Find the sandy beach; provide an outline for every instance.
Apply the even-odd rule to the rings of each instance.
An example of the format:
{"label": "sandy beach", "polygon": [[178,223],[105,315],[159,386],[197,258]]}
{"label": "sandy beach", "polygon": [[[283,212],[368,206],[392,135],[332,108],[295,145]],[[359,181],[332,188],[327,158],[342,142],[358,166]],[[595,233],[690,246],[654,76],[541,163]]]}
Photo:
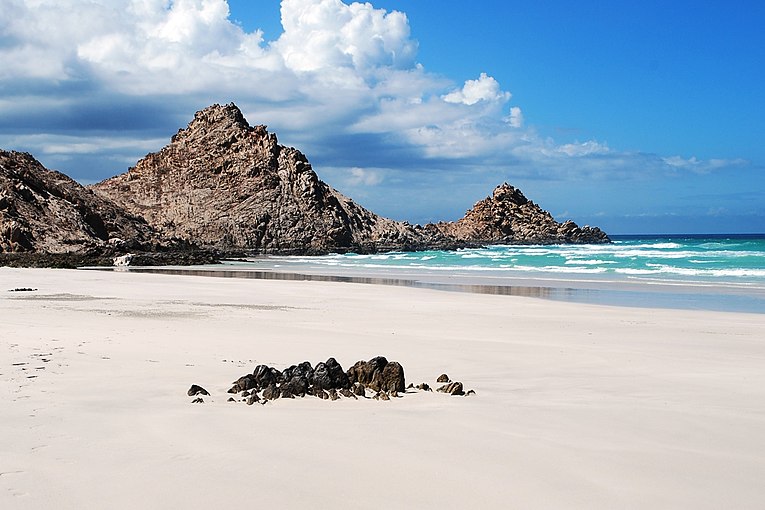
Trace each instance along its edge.
{"label": "sandy beach", "polygon": [[[618,307],[390,286],[312,281],[253,280],[98,271],[0,268],[0,407],[0,509],[163,508],[405,508],[760,509],[765,504],[765,314]],[[408,383],[434,382],[443,371],[477,395],[457,397],[431,392],[413,392],[387,402],[368,399],[329,401],[312,398],[274,401],[264,405],[227,402],[230,383],[262,363],[282,368],[307,360],[314,364],[333,356],[345,367],[379,355],[402,363]],[[191,384],[200,384],[212,394],[200,405],[185,394]]]}

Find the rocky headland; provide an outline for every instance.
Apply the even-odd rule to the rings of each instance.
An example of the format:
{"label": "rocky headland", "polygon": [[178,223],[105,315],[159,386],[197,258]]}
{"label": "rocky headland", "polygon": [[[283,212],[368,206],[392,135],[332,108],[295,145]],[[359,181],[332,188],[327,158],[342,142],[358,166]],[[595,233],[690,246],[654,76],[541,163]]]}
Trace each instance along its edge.
{"label": "rocky headland", "polygon": [[27,153],[0,151],[0,263],[28,265],[77,265],[81,262],[102,263],[125,253],[139,253],[133,264],[208,262],[228,254],[317,254],[351,252],[367,253],[397,250],[449,249],[484,244],[609,243],[607,235],[596,227],[581,227],[570,221],[560,223],[507,182],[497,187],[489,197],[480,201],[460,220],[420,226],[384,218],[355,203],[319,179],[305,155],[294,148],[279,144],[276,136],[261,125],[251,126],[234,103],[204,108],[159,151],[147,155],[125,173],[86,188],[61,173],[49,170]]}

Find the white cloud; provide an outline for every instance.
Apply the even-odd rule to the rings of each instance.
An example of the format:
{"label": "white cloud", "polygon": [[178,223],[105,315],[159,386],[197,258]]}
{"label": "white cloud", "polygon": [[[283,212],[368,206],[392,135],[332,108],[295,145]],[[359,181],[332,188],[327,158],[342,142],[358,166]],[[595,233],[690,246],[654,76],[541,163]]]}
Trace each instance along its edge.
{"label": "white cloud", "polygon": [[350,169],[350,176],[347,180],[347,184],[354,186],[376,186],[383,182],[383,176],[381,172],[376,170],[354,167]]}
{"label": "white cloud", "polygon": [[664,163],[673,169],[678,170],[688,170],[699,173],[708,173],[716,170],[746,166],[750,163],[747,160],[739,158],[729,159],[717,159],[701,160],[694,156],[688,158],[684,158],[680,156],[662,157]]}
{"label": "white cloud", "polygon": [[510,126],[515,128],[519,128],[523,126],[523,115],[522,111],[520,107],[515,106],[510,108],[510,112],[509,116],[504,119]]}
{"label": "white cloud", "polygon": [[477,80],[467,80],[464,84],[463,88],[455,90],[443,96],[443,100],[449,103],[461,103],[467,105],[473,105],[481,101],[488,101],[507,102],[511,97],[511,93],[502,91],[499,84],[494,78],[489,76],[485,73],[481,73]]}
{"label": "white cloud", "polygon": [[577,157],[604,154],[610,152],[609,148],[604,144],[599,143],[595,141],[587,141],[583,143],[572,143],[560,145],[557,149],[557,151],[568,156]]}
{"label": "white cloud", "polygon": [[[496,79],[485,72],[459,86],[416,61],[418,47],[405,14],[376,8],[370,3],[329,0],[281,0],[282,35],[275,41],[265,41],[260,30],[248,32],[230,19],[226,0],[0,0],[0,85],[5,93],[0,105],[0,147],[28,149],[74,166],[61,169],[77,175],[77,155],[90,156],[88,166],[106,177],[115,169],[103,162],[118,155],[121,162],[160,148],[175,130],[193,117],[193,112],[213,102],[237,102],[251,123],[265,123],[286,143],[296,145],[313,160],[320,158],[349,186],[407,187],[415,180],[434,189],[447,183],[483,187],[475,176],[498,181],[517,176],[533,178],[630,178],[635,172],[710,171],[743,164],[740,160],[702,160],[619,152],[595,141],[560,144],[538,135]],[[143,122],[136,121],[135,104],[142,106]],[[163,123],[161,128],[146,130],[146,126]]]}
{"label": "white cloud", "polygon": [[287,67],[296,71],[317,71],[323,69],[352,68],[362,73],[380,66],[389,66],[400,70],[412,67],[417,49],[417,42],[409,38],[410,31],[406,15],[396,11],[388,13],[382,9],[376,9],[369,3],[353,3],[348,5],[338,0],[282,0],[281,17],[284,33],[273,46],[281,55]]}

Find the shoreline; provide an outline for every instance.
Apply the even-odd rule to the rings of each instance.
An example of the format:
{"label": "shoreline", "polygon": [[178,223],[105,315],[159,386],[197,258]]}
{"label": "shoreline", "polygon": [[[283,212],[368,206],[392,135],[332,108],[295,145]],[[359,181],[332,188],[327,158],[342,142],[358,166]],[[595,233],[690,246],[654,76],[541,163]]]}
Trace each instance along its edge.
{"label": "shoreline", "polygon": [[508,276],[466,274],[457,272],[437,274],[431,272],[399,269],[340,268],[303,266],[289,269],[278,267],[246,267],[242,264],[225,261],[214,266],[186,266],[106,268],[85,268],[106,271],[112,270],[145,273],[206,276],[204,277],[297,281],[308,281],[399,286],[443,291],[527,297],[576,303],[630,307],[753,313],[765,314],[765,289],[708,282],[673,282],[663,281],[594,279],[589,277],[575,278],[544,278],[531,274]]}

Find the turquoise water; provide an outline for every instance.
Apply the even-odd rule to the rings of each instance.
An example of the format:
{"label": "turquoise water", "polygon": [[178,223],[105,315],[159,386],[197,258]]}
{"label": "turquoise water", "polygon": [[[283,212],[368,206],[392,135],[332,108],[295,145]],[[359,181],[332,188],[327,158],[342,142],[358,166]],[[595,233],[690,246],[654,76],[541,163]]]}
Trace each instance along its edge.
{"label": "turquoise water", "polygon": [[500,246],[450,251],[396,252],[370,255],[340,254],[314,257],[302,256],[266,256],[225,263],[222,271],[229,277],[296,279],[316,279],[356,283],[382,283],[468,292],[519,295],[598,304],[765,313],[765,235],[733,235],[721,236],[614,236],[614,243],[603,245]]}
{"label": "turquoise water", "polygon": [[452,251],[398,252],[370,255],[348,254],[317,257],[268,257],[268,262],[276,268],[304,267],[345,269],[394,270],[417,270],[424,273],[492,274],[497,276],[552,277],[622,281],[637,280],[651,282],[719,283],[746,286],[765,286],[765,236],[693,236],[629,237],[615,237],[613,244],[599,245],[500,246]]}

